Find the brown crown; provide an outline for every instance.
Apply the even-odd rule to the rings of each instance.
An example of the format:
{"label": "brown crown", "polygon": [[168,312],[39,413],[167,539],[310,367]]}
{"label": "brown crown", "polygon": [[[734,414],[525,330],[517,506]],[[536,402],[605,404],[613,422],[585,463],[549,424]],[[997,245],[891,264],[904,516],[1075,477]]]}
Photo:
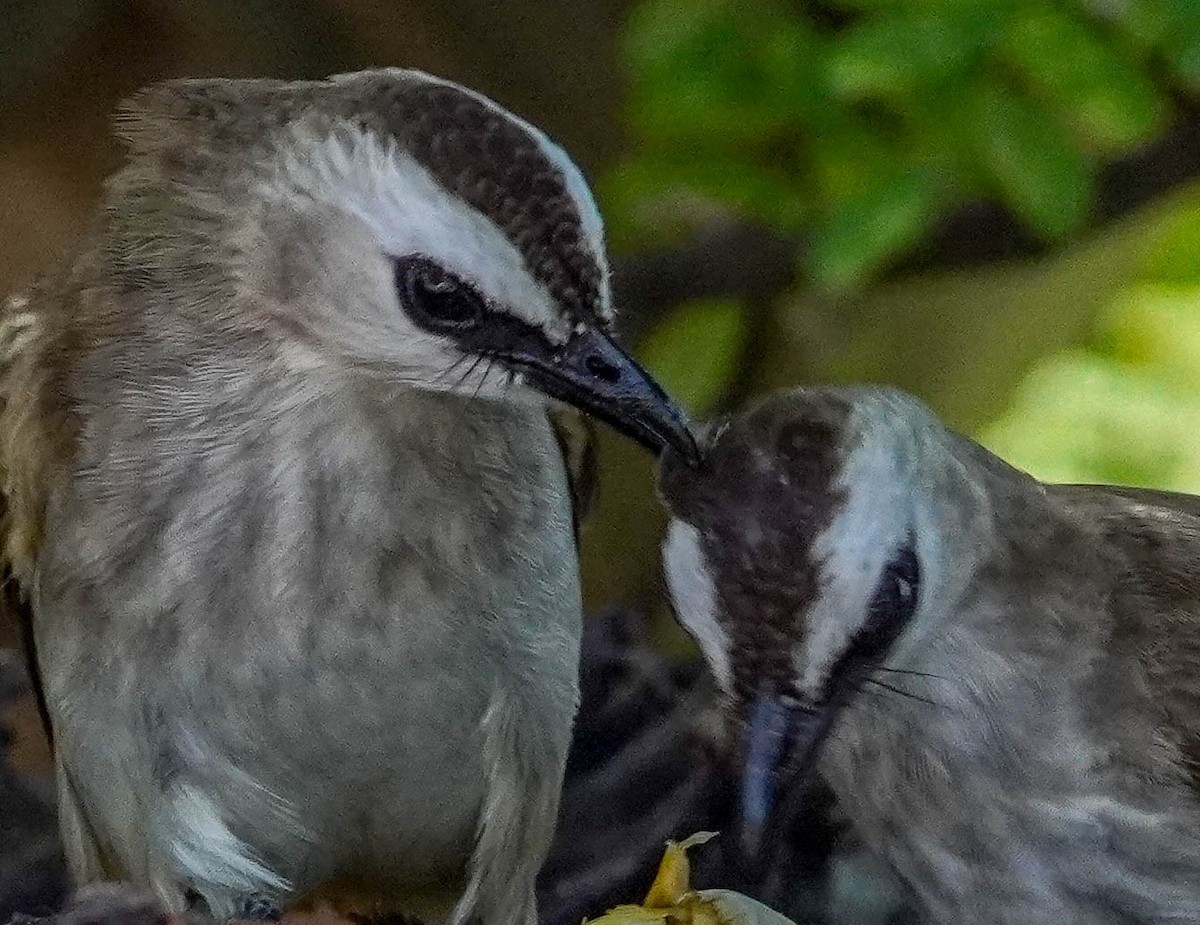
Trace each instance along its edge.
{"label": "brown crown", "polygon": [[[520,252],[530,273],[546,287],[557,304],[580,319],[603,320],[602,273],[584,230],[579,208],[568,189],[565,174],[549,159],[530,132],[505,113],[457,87],[433,82],[407,82],[389,85],[374,106],[380,130],[391,136],[444,186],[494,222]],[[375,128],[365,116],[365,128]]]}

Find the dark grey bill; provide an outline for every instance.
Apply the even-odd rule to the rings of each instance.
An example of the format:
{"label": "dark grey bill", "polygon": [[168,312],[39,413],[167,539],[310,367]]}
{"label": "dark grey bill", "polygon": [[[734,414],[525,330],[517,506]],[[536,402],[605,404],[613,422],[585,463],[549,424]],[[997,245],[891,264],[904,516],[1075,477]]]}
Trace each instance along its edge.
{"label": "dark grey bill", "polygon": [[595,328],[583,328],[564,344],[554,345],[539,339],[526,339],[511,349],[499,353],[498,359],[512,370],[522,372],[530,383],[546,394],[589,413],[658,455],[669,445],[693,465],[700,459],[697,446],[684,414],[647,373],[607,335]]}
{"label": "dark grey bill", "polygon": [[757,860],[765,842],[767,833],[782,804],[803,797],[802,792],[812,780],[820,747],[831,729],[838,709],[834,703],[815,705],[773,694],[759,694],[752,704],[744,740],[743,767],[739,804],[739,846],[744,860]]}

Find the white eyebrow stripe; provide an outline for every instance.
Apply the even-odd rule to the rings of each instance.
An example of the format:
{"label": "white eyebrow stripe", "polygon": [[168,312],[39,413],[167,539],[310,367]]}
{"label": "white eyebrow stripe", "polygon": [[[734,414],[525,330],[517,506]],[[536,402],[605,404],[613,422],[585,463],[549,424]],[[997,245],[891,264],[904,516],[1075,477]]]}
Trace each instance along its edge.
{"label": "white eyebrow stripe", "polygon": [[870,604],[883,571],[892,555],[906,542],[913,528],[914,472],[899,443],[890,436],[895,426],[892,407],[877,402],[861,402],[856,405],[854,428],[860,435],[860,441],[846,456],[835,487],[844,498],[829,526],[816,537],[812,549],[815,561],[823,562],[819,592],[809,611],[808,624],[812,629],[805,650],[804,664],[796,666],[802,687],[809,692],[821,690],[836,659],[844,652]]}
{"label": "white eyebrow stripe", "polygon": [[282,163],[286,184],[341,208],[363,221],[389,255],[424,254],[477,287],[482,294],[546,333],[553,342],[560,343],[567,339],[574,321],[564,317],[546,289],[528,270],[520,251],[490,219],[445,189],[416,159],[370,135],[343,132],[327,137],[310,137],[292,146],[293,152]]}

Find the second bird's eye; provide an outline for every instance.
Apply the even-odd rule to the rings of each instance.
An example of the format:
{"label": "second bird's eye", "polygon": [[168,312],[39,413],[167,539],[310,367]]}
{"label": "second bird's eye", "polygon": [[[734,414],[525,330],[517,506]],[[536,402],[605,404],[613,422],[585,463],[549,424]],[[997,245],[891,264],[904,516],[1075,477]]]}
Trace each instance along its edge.
{"label": "second bird's eye", "polygon": [[910,542],[899,550],[885,568],[878,585],[865,621],[856,635],[855,644],[862,655],[872,658],[883,652],[900,634],[914,614],[917,605],[920,573],[919,565],[914,546]]}
{"label": "second bird's eye", "polygon": [[397,294],[409,316],[421,327],[438,332],[460,331],[477,325],[483,318],[485,311],[484,301],[471,286],[434,261],[418,256],[395,259],[395,275]]}

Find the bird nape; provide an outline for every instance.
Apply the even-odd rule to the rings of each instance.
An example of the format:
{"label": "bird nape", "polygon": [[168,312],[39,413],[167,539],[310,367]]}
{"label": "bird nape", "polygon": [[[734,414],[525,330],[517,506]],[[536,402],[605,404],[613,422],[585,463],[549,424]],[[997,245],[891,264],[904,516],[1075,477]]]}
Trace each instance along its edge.
{"label": "bird nape", "polygon": [[1194,704],[1196,655],[1200,646],[1200,499],[1160,492],[1041,483],[944,427],[921,403],[896,391],[861,387],[805,389],[779,395],[708,427],[697,467],[668,452],[662,463],[659,488],[672,517],[663,554],[677,615],[698,642],[724,695],[730,734],[742,741],[742,844],[751,861],[783,798],[794,799],[818,771],[866,843],[895,869],[929,922],[1200,922],[1200,808],[1195,771],[1200,735]]}

